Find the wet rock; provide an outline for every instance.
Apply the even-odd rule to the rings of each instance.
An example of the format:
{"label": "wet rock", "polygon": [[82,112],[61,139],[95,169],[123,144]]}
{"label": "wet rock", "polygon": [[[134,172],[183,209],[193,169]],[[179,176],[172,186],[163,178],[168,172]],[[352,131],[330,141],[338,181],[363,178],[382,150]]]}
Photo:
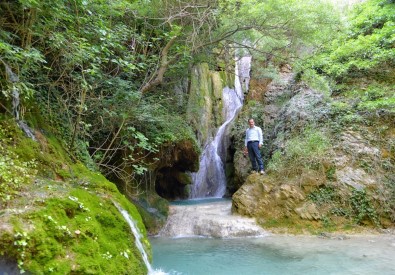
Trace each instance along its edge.
{"label": "wet rock", "polygon": [[197,171],[199,163],[199,153],[197,149],[197,145],[191,140],[186,140],[168,145],[168,148],[164,148],[167,152],[167,154],[163,154],[157,158],[160,160],[156,162],[156,170],[157,172],[155,176],[155,189],[160,196],[169,199],[184,198],[188,197],[187,191],[184,187],[192,182],[189,174],[185,171]]}
{"label": "wet rock", "polygon": [[221,201],[219,202],[212,202],[194,205],[174,205],[170,206],[170,213],[166,224],[159,233],[160,236],[173,237],[186,237],[199,236],[219,238],[247,237],[268,235],[268,232],[264,231],[261,227],[256,224],[255,219],[251,218],[242,217],[238,215],[232,215],[231,210],[231,201]]}
{"label": "wet rock", "polygon": [[9,260],[5,258],[0,258],[0,274],[6,275],[9,274],[17,275],[18,274],[22,274],[19,270],[17,263],[11,260]]}

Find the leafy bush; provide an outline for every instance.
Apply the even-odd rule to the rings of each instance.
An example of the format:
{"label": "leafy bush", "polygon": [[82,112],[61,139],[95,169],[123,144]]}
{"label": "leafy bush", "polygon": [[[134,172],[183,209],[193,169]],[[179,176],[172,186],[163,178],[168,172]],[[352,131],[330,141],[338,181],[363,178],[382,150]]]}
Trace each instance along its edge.
{"label": "leafy bush", "polygon": [[314,70],[308,69],[309,70],[305,70],[302,76],[301,80],[302,80],[306,83],[312,88],[318,91],[323,92],[326,96],[330,96],[332,92],[332,87],[333,83],[330,83],[330,82],[327,77],[320,75],[316,72]]}
{"label": "leafy bush", "polygon": [[325,187],[317,189],[317,190],[313,192],[308,195],[308,198],[314,202],[318,205],[322,205],[326,203],[332,203],[340,198],[339,197],[339,196],[334,188],[330,186],[325,186]]}
{"label": "leafy bush", "polygon": [[325,133],[313,128],[307,128],[299,135],[288,140],[285,145],[282,151],[276,151],[268,165],[268,169],[279,172],[290,173],[298,171],[302,168],[316,169],[320,165],[322,161],[326,159],[326,154],[328,154],[330,146],[330,142],[329,138]]}
{"label": "leafy bush", "polygon": [[358,224],[362,222],[367,219],[368,220],[370,220],[374,224],[378,226],[380,225],[376,211],[368,197],[365,190],[358,190],[354,189],[350,198],[350,204],[353,211],[354,216],[355,220]]}
{"label": "leafy bush", "polygon": [[355,78],[363,76],[379,80],[391,79],[393,74],[395,50],[394,44],[395,40],[394,34],[395,16],[394,12],[395,8],[395,3],[390,1],[376,0],[370,0],[355,6],[357,7],[352,11],[349,27],[344,27],[344,32],[342,36],[328,45],[324,51],[317,55],[313,62],[308,67],[315,69],[318,73],[328,75],[339,81]]}

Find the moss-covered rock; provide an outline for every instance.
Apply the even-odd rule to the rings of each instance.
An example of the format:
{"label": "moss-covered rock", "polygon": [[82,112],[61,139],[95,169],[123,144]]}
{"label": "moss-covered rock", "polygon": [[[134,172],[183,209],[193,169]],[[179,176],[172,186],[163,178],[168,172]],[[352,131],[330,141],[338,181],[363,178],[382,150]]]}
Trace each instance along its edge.
{"label": "moss-covered rock", "polygon": [[228,82],[225,82],[226,76],[224,79],[224,72],[211,71],[207,63],[203,63],[193,66],[191,74],[188,105],[187,112],[187,118],[196,130],[196,135],[202,147],[209,137],[213,136],[214,132],[213,132],[217,127],[223,123],[222,110],[222,91]]}
{"label": "moss-covered rock", "polygon": [[[118,192],[116,186],[99,173],[88,170],[82,163],[72,163],[55,138],[48,139],[41,132],[37,142],[25,138],[12,119],[4,119],[0,121],[2,126],[0,132],[0,147],[2,154],[0,161],[0,188],[1,200],[0,225],[0,256],[18,264],[19,269],[38,274],[54,273],[61,274],[77,273],[82,274],[146,274],[147,268],[135,243],[135,238],[128,224],[114,204],[120,204],[137,223],[140,231],[145,237],[146,232],[140,215],[134,205]],[[147,251],[150,251],[150,245],[144,236],[143,242]]]}

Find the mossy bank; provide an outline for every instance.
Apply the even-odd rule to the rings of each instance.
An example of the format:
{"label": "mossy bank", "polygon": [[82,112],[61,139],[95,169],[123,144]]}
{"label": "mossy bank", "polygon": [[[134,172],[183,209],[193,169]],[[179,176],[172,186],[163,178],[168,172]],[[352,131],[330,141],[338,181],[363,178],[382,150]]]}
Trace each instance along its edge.
{"label": "mossy bank", "polygon": [[[26,271],[35,274],[146,274],[147,269],[135,244],[135,238],[129,226],[115,205],[117,204],[127,211],[136,222],[142,235],[146,236],[146,231],[136,207],[120,194],[115,186],[99,173],[88,170],[83,164],[71,161],[59,142],[54,137],[47,137],[41,132],[35,130],[36,141],[26,138],[14,120],[2,117],[0,121],[0,206],[0,256],[10,262],[17,264],[21,272]],[[143,243],[146,250],[150,252],[150,247],[145,236]]]}

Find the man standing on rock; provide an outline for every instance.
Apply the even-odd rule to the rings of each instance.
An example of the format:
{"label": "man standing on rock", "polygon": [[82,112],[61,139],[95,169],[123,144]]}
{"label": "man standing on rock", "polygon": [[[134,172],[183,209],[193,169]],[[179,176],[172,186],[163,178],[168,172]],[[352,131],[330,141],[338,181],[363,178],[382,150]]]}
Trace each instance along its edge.
{"label": "man standing on rock", "polygon": [[245,139],[245,143],[244,154],[248,154],[252,165],[252,171],[257,172],[259,167],[260,174],[265,174],[264,169],[263,161],[261,156],[260,149],[263,144],[263,137],[261,128],[257,126],[256,127],[254,121],[251,117],[248,121],[249,127],[246,131]]}

